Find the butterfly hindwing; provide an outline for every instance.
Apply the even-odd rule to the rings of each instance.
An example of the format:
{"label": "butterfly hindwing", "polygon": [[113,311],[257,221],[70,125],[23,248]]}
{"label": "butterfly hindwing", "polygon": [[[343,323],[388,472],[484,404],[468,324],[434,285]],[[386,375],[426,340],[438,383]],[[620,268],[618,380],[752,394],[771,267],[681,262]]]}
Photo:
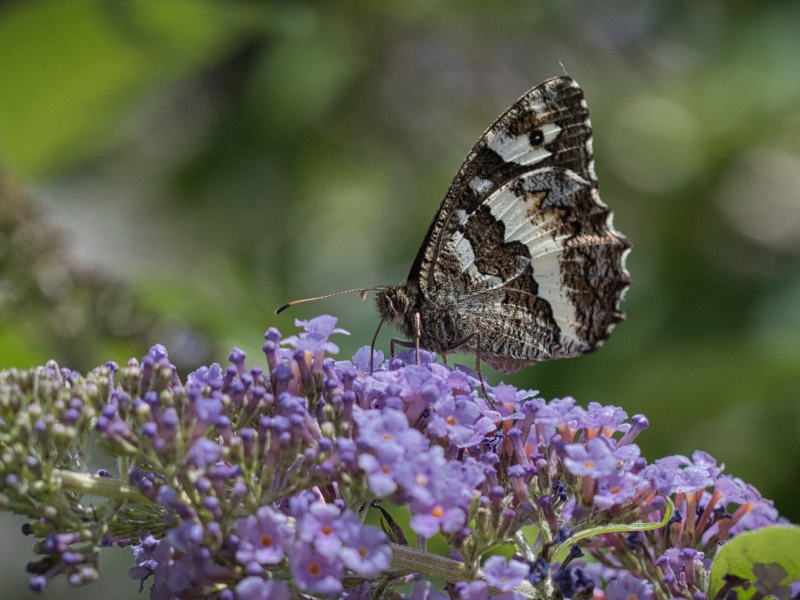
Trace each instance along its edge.
{"label": "butterfly hindwing", "polygon": [[623,264],[629,242],[611,226],[611,212],[599,199],[594,171],[589,118],[581,89],[567,76],[547,81],[528,92],[489,128],[467,157],[451,185],[431,225],[408,279],[418,284],[424,302],[431,302],[452,312],[463,336],[472,336],[467,348],[476,352],[479,333],[481,358],[502,371],[511,372],[539,360],[582,354],[596,349],[608,336],[613,325],[624,318],[617,305],[631,280]]}

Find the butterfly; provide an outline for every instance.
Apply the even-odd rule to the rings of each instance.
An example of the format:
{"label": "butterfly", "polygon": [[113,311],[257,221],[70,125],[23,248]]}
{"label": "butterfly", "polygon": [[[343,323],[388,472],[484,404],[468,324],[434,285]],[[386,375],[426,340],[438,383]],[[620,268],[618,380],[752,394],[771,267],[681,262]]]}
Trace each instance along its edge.
{"label": "butterfly", "polygon": [[[475,144],[456,174],[427,231],[405,284],[351,291],[375,290],[381,319],[372,346],[384,321],[392,324],[407,338],[390,341],[393,357],[397,345],[412,347],[426,349],[445,356],[453,351],[467,351],[476,354],[478,374],[482,360],[501,372],[511,373],[536,362],[585,354],[598,349],[608,338],[614,326],[625,318],[618,306],[632,280],[624,265],[631,243],[612,226],[613,214],[599,197],[593,157],[591,126],[583,92],[575,81],[567,76],[550,79],[528,91],[493,123]],[[283,305],[281,311],[303,299]]]}
{"label": "butterfly", "polygon": [[445,355],[456,350],[468,351],[501,372],[512,373],[539,361],[581,355],[594,351],[606,341],[615,325],[625,318],[618,306],[632,280],[624,264],[631,245],[613,226],[611,210],[600,200],[594,166],[589,114],[581,87],[568,76],[548,80],[528,91],[486,130],[461,165],[431,223],[404,285],[379,288],[376,298],[381,318],[398,328],[410,341],[394,340],[396,344],[419,347]]}

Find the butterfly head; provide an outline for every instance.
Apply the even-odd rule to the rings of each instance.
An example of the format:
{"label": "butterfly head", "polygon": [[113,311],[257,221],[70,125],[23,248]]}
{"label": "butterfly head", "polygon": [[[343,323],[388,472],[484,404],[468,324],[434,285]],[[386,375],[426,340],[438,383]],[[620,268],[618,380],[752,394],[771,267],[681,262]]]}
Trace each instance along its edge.
{"label": "butterfly head", "polygon": [[406,335],[410,335],[413,330],[414,313],[417,309],[418,292],[408,283],[400,286],[387,286],[377,292],[376,299],[378,308],[382,318],[396,327]]}

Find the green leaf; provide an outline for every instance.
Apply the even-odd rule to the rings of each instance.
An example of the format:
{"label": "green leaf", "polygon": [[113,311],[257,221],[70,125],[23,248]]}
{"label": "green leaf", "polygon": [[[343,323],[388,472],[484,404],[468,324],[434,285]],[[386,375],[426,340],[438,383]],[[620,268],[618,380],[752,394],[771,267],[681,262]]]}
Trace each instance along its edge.
{"label": "green leaf", "polygon": [[672,517],[674,510],[674,505],[671,499],[666,496],[667,505],[664,516],[660,522],[641,522],[626,524],[615,524],[590,528],[573,534],[567,541],[557,548],[553,555],[554,557],[564,550],[580,540],[602,534],[613,533],[654,530],[665,526]]}
{"label": "green leaf", "polygon": [[771,526],[751,532],[741,533],[721,547],[711,568],[709,599],[713,599],[725,584],[724,576],[733,575],[747,580],[752,584],[748,590],[737,589],[739,600],[748,600],[756,591],[781,599],[790,597],[788,584],[800,580],[800,526]]}

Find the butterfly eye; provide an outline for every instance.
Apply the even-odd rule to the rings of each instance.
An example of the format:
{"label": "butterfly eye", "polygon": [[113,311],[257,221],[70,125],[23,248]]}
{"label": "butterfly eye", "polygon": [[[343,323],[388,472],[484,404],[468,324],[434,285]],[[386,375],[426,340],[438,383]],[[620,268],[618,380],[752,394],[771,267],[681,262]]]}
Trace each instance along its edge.
{"label": "butterfly eye", "polygon": [[539,129],[535,129],[530,135],[530,139],[531,145],[536,146],[541,145],[544,141],[544,133]]}

